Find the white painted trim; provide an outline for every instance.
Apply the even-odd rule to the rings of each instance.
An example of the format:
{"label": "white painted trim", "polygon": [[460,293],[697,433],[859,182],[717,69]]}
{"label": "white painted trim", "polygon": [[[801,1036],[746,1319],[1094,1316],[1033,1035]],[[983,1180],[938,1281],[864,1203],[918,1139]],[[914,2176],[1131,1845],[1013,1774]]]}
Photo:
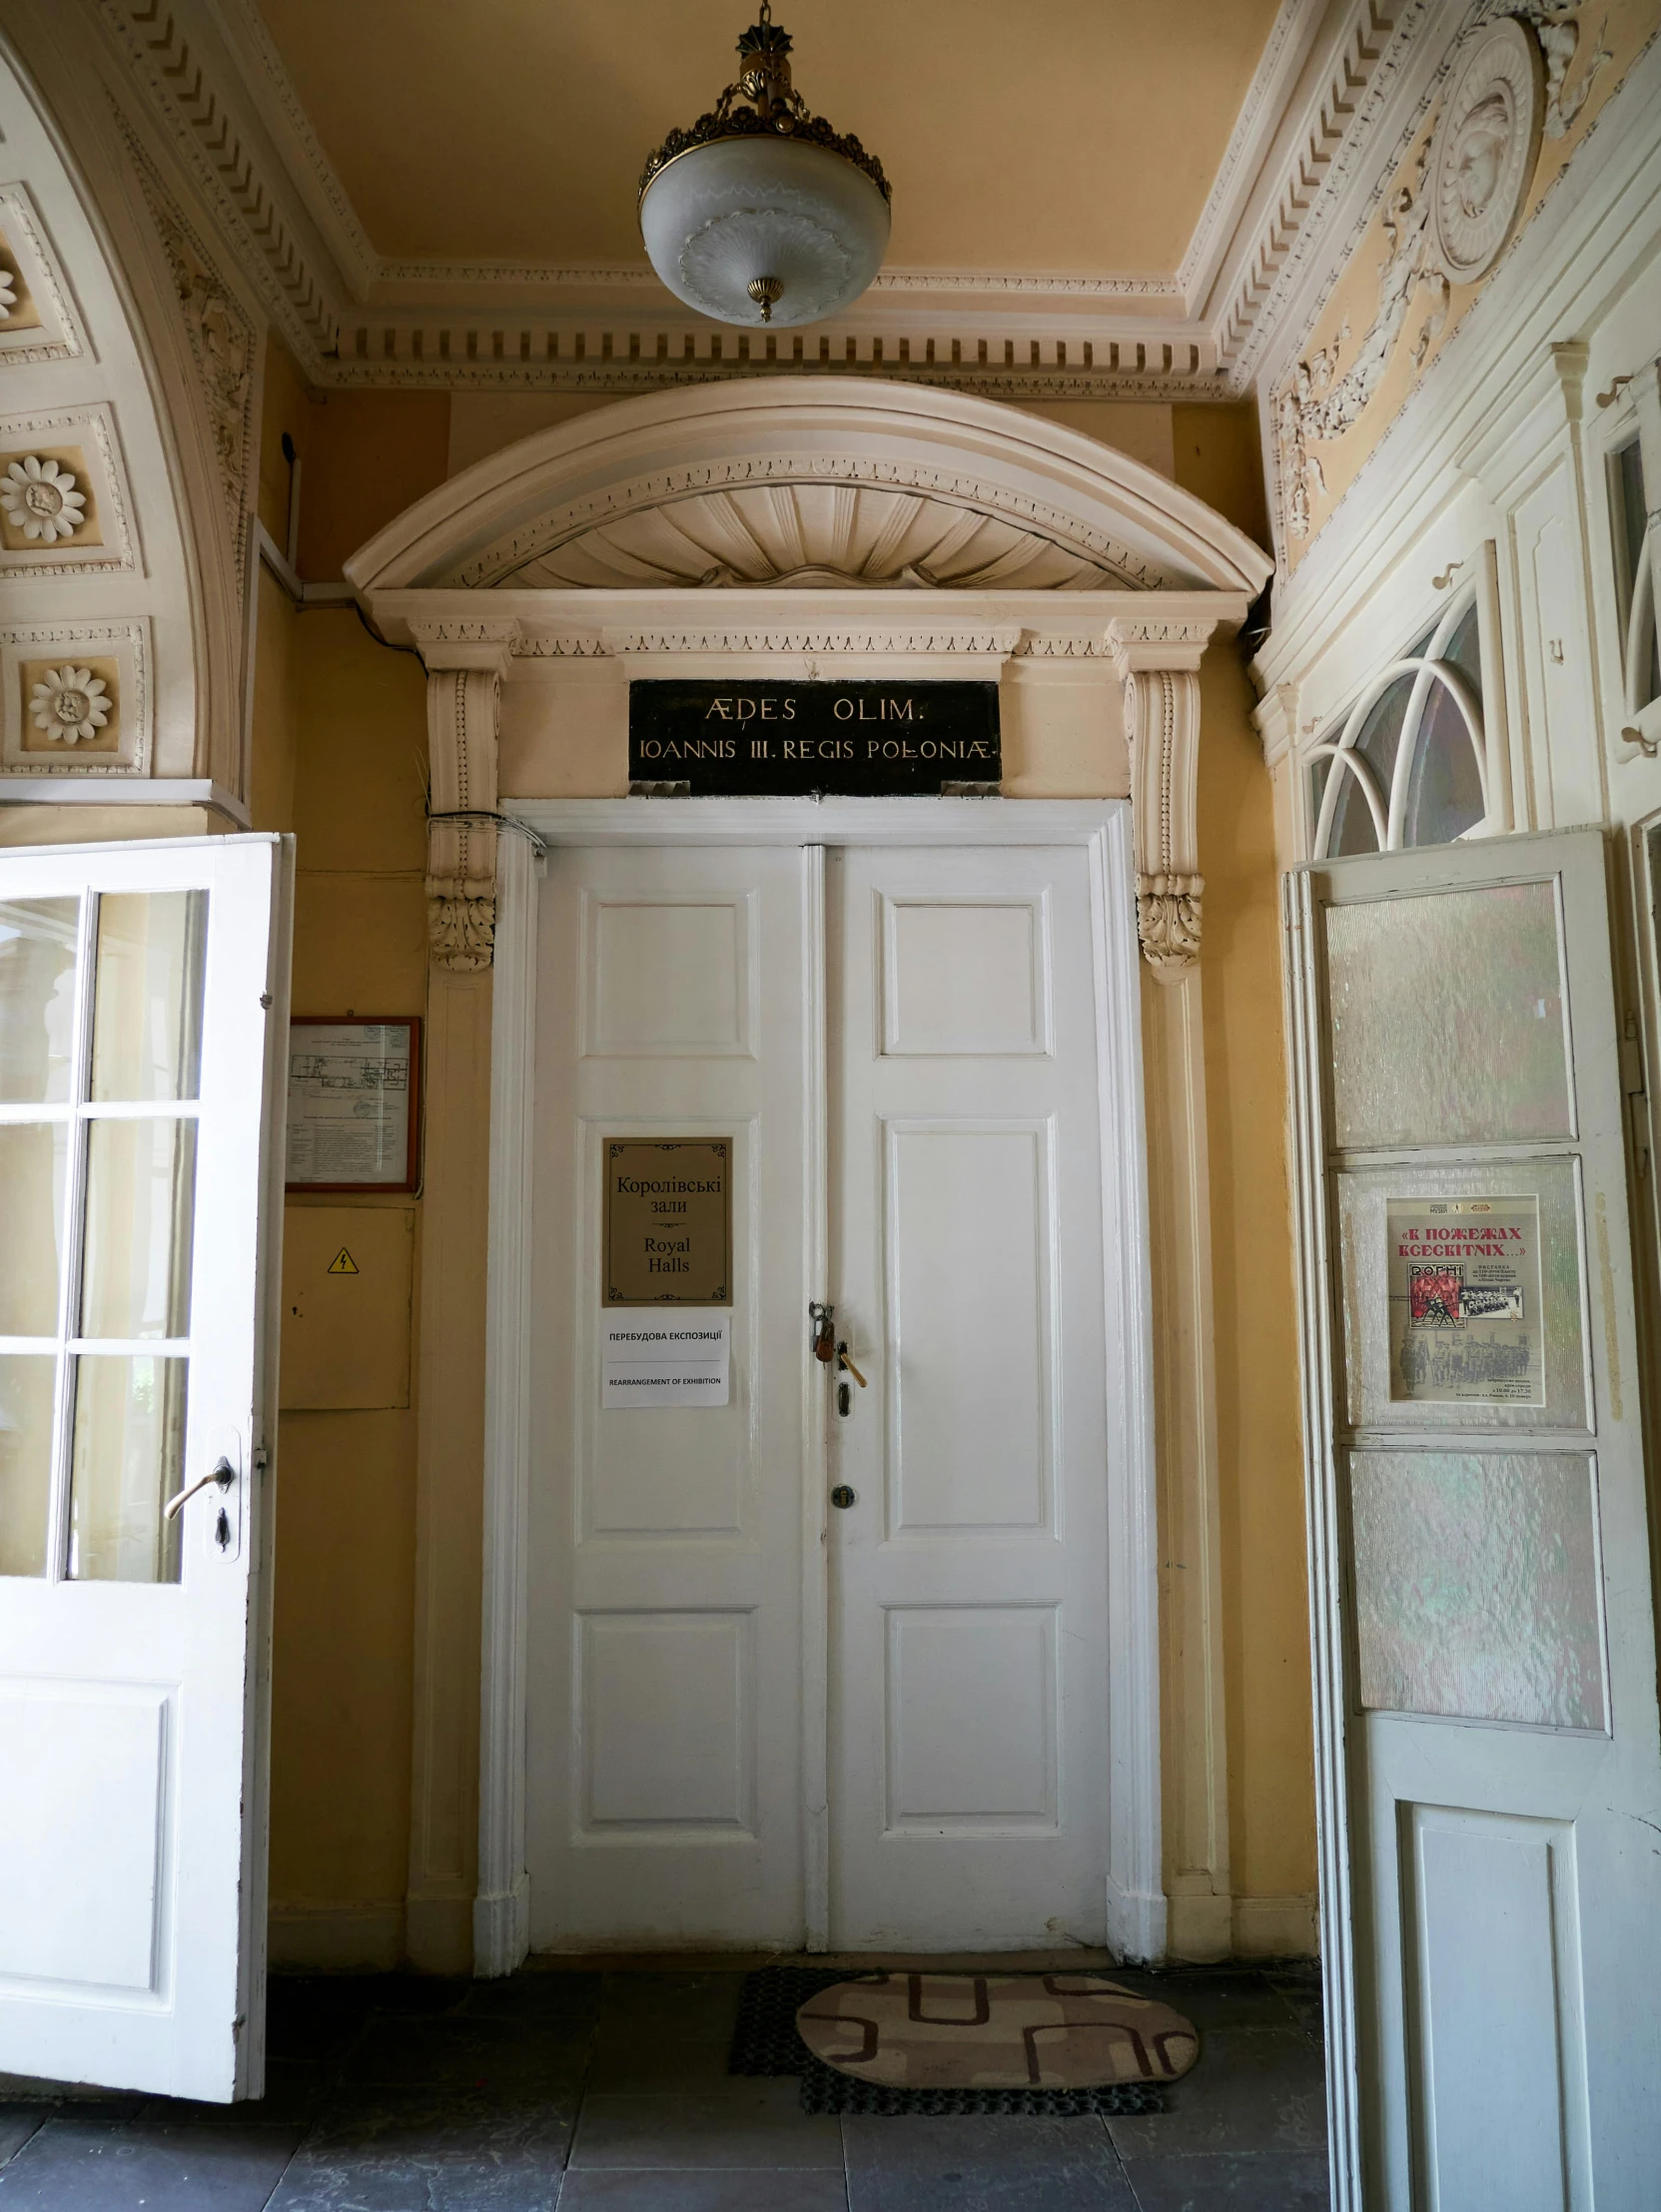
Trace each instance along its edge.
{"label": "white painted trim", "polygon": [[1157,1499],[1146,1132],[1141,1033],[1141,971],[1135,913],[1135,864],[1132,810],[1128,802],[1118,805],[1089,841],[1096,986],[1107,1343],[1123,1345],[1123,1367],[1105,1363],[1107,1433],[1110,1441],[1107,1532],[1110,1756],[1107,1926],[1109,1944],[1124,1958],[1159,1959],[1166,1950],[1167,1902],[1163,1888]]}
{"label": "white painted trim", "polygon": [[244,831],[251,829],[251,817],[245,803],[223,786],[208,779],[143,777],[137,778],[87,773],[71,776],[0,775],[0,805],[55,805],[196,806],[218,811]]}
{"label": "white painted trim", "polygon": [[1334,1402],[1327,1317],[1335,1308],[1327,1230],[1327,1143],[1320,1030],[1315,971],[1315,889],[1313,876],[1301,869],[1282,877],[1283,970],[1292,1083],[1290,1138],[1297,1267],[1306,1538],[1309,1581],[1320,1946],[1325,2022],[1327,2123],[1333,2212],[1362,2212],[1361,2123],[1355,2023],[1355,1941],[1352,1908],[1348,1771],[1352,1755],[1343,1672],[1344,1637],[1341,1530],[1331,1413]]}
{"label": "white painted trim", "polygon": [[[1085,846],[1090,859],[1102,1110],[1108,1471],[1110,1778],[1109,1854],[1104,1870],[1110,1939],[1125,1956],[1157,1959],[1164,1951],[1159,1705],[1158,1527],[1153,1402],[1145,1142],[1121,1141],[1145,1131],[1132,810],[1129,800],[782,799],[742,800],[515,800],[503,808],[553,846]],[[529,1423],[528,1150],[534,1043],[534,900],[528,847],[500,840],[492,1050],[493,1054],[486,1398],[484,1624],[481,1653],[479,1894],[474,1908],[475,1972],[503,1972],[525,1954],[528,1894],[524,1868],[525,1540]],[[827,1808],[824,1735],[814,1718],[824,1691],[803,1675],[808,1944],[827,1896],[825,1843],[813,1835]],[[804,1520],[804,1642],[827,1602],[815,1529],[826,1489],[820,1472],[814,1512]],[[825,1250],[825,1137],[809,1125],[810,1272]],[[824,945],[805,949],[804,988],[818,991],[817,1033],[809,1003],[809,1079],[814,1079],[814,1035],[823,1033]],[[803,1477],[814,1480],[811,1448]]]}
{"label": "white painted trim", "polygon": [[526,1642],[530,1413],[531,1146],[534,1087],[537,861],[523,838],[498,839],[491,1023],[491,1095],[487,1263],[478,1844],[478,1888],[473,1907],[474,1974],[483,1978],[512,1972],[529,1946],[529,1881],[525,1863]]}
{"label": "white painted trim", "polygon": [[885,798],[631,799],[505,799],[501,810],[528,826],[548,845],[794,845],[929,846],[1087,845],[1121,816],[1129,827],[1130,801]]}
{"label": "white painted trim", "polygon": [[[829,1804],[829,1562],[826,1500],[830,1484],[825,1390],[831,1385],[828,1368],[819,1384],[803,1392],[803,1498],[801,1522],[801,1609],[804,1946],[810,1953],[829,1946],[831,1834]],[[804,1069],[804,1279],[800,1303],[804,1322],[808,1303],[825,1299],[830,1281],[829,1192],[829,1064],[825,846],[815,843],[804,848],[802,887],[802,1006]]]}

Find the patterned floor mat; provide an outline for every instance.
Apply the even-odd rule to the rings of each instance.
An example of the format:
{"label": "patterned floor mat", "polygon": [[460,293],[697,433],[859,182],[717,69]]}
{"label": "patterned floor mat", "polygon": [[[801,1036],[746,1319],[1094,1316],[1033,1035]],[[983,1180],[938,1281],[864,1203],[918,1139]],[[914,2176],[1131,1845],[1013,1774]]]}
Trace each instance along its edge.
{"label": "patterned floor mat", "polygon": [[1128,2115],[1160,2113],[1168,2109],[1163,2091],[1152,2083],[1122,2083],[1071,2089],[900,2088],[858,2080],[824,2063],[810,2052],[795,2027],[796,2012],[809,1998],[838,1983],[861,1978],[847,1969],[768,1967],[746,1975],[729,2055],[728,2070],[735,2075],[798,2076],[803,2110],[826,2114],[905,2115],[989,2114],[1049,2116]]}

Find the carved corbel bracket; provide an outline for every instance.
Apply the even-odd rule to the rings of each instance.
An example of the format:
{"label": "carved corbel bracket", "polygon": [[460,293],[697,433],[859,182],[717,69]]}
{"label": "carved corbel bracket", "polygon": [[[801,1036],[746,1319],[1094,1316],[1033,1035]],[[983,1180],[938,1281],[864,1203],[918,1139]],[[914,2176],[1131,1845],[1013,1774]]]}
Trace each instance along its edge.
{"label": "carved corbel bracket", "polygon": [[427,670],[429,813],[426,887],[430,956],[437,967],[456,972],[482,971],[492,966],[497,832],[487,824],[453,817],[497,812],[497,751],[500,685],[519,626],[512,620],[488,619],[464,622],[413,622],[410,629]]}
{"label": "carved corbel bracket", "polygon": [[1209,619],[1117,618],[1108,625],[1107,645],[1123,683],[1136,842],[1138,927],[1144,957],[1159,981],[1178,982],[1198,959],[1204,879],[1199,872],[1196,798],[1200,720],[1199,667],[1215,623]]}

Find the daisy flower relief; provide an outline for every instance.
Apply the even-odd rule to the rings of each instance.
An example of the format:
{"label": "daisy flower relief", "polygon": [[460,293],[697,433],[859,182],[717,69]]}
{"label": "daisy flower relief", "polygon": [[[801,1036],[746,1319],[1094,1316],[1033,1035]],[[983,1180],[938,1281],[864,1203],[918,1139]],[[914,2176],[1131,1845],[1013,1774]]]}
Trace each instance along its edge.
{"label": "daisy flower relief", "polygon": [[17,303],[17,294],[15,282],[11,275],[4,267],[0,267],[0,321],[8,320],[12,309]]}
{"label": "daisy flower relief", "polygon": [[92,737],[107,721],[113,704],[105,681],[85,668],[67,664],[59,670],[47,669],[44,678],[33,686],[30,711],[34,724],[47,736],[70,745]]}
{"label": "daisy flower relief", "polygon": [[76,476],[55,461],[31,454],[10,464],[0,484],[0,505],[8,521],[28,539],[51,543],[58,538],[68,539],[84,520],[85,494],[76,488]]}

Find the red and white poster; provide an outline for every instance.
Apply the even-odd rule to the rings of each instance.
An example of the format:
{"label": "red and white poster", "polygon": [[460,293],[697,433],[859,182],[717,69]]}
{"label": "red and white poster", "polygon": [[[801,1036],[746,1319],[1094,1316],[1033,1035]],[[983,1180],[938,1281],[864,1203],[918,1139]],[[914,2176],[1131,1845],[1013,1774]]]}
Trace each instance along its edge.
{"label": "red and white poster", "polygon": [[1541,1307],[1538,1202],[1533,1196],[1482,1198],[1389,1199],[1386,1204],[1391,1399],[1449,1403],[1544,1403],[1543,1322]]}

